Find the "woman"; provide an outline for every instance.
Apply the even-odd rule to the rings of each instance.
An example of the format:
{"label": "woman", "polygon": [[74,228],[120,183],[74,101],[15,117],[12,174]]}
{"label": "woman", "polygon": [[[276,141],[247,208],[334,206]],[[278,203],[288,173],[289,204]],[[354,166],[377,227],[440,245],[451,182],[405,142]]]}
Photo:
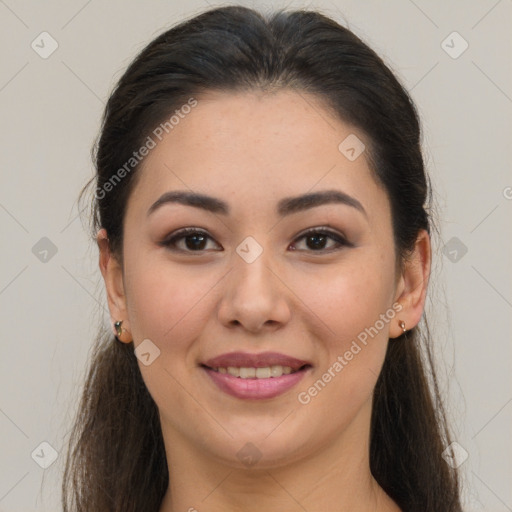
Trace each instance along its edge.
{"label": "woman", "polygon": [[412,100],[382,60],[353,33],[314,11],[278,12],[267,19],[252,9],[232,6],[209,10],[166,32],[149,44],[127,69],[108,101],[96,150],[92,228],[98,244],[113,330],[100,331],[71,439],[63,485],[65,511],[360,511],[461,511],[458,476],[442,457],[451,440],[431,361],[429,330],[420,333],[431,263],[430,190],[421,155],[419,122]]}

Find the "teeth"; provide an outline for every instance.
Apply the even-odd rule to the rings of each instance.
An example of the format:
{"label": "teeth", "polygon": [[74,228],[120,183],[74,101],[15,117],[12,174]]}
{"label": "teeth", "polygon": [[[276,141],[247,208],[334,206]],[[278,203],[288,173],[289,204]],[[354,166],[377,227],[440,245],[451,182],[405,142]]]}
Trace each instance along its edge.
{"label": "teeth", "polygon": [[239,368],[233,367],[228,367],[226,372],[233,376],[238,377],[240,376],[240,372]]}
{"label": "teeth", "polygon": [[214,368],[214,370],[220,373],[232,375],[232,376],[244,379],[257,378],[259,379],[280,377],[284,374],[294,373],[291,367],[278,365],[272,365],[274,366],[257,368],[249,367],[231,367],[223,368],[225,367]]}
{"label": "teeth", "polygon": [[269,367],[264,367],[262,368],[257,368],[255,371],[255,376],[258,378],[270,378],[271,376],[271,368]]}
{"label": "teeth", "polygon": [[240,378],[246,379],[249,378],[255,378],[256,376],[256,369],[254,368],[247,368],[243,367],[239,369],[239,374]]}

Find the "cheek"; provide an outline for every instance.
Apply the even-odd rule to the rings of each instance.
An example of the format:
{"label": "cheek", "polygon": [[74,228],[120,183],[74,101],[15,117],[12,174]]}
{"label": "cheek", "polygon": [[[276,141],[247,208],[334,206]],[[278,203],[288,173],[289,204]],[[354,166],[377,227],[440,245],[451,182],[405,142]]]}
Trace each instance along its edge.
{"label": "cheek", "polygon": [[354,339],[366,328],[371,326],[379,319],[379,315],[384,312],[390,307],[389,300],[393,290],[393,274],[383,267],[389,263],[383,262],[379,255],[367,255],[363,258],[361,253],[355,254],[339,265],[333,265],[330,269],[320,270],[316,275],[294,280],[296,284],[294,290],[304,303],[304,308],[308,308],[318,319],[318,327],[324,330],[325,339],[331,339],[333,344],[341,350]]}
{"label": "cheek", "polygon": [[323,350],[326,355],[317,373],[314,388],[310,391],[316,407],[325,408],[331,412],[338,422],[348,421],[371,395],[384,360],[387,346],[390,320],[382,321],[380,316],[390,310],[389,296],[392,296],[393,286],[392,257],[384,259],[376,252],[363,254],[361,252],[338,267],[316,279],[314,288],[311,280],[303,281],[300,292],[303,296],[308,298],[305,302],[307,306],[321,321],[315,323],[317,331],[314,336],[320,354]]}
{"label": "cheek", "polygon": [[180,419],[168,411],[187,411],[186,417],[194,415],[201,419],[204,415],[203,404],[199,404],[190,399],[190,393],[194,394],[194,385],[190,380],[191,373],[196,371],[194,341],[199,338],[211,313],[211,306],[208,302],[208,293],[218,280],[210,272],[206,272],[203,280],[193,268],[179,269],[166,261],[140,257],[129,267],[131,271],[127,280],[127,294],[131,328],[136,346],[145,339],[153,341],[161,351],[157,359],[149,366],[139,365],[143,379],[148,390],[164,417],[164,421],[170,422],[176,428],[187,428],[180,424]]}
{"label": "cheek", "polygon": [[[198,271],[193,268],[180,268],[165,261],[154,259],[151,263],[149,258],[140,258],[132,262],[130,276],[127,280],[127,292],[130,321],[134,337],[136,341],[146,338],[154,339],[159,346],[175,351],[187,343],[188,339],[199,333],[202,327],[200,318],[207,315],[204,309],[208,292],[216,284],[212,272],[204,272],[204,279],[197,275]],[[142,261],[150,262],[142,265]]]}

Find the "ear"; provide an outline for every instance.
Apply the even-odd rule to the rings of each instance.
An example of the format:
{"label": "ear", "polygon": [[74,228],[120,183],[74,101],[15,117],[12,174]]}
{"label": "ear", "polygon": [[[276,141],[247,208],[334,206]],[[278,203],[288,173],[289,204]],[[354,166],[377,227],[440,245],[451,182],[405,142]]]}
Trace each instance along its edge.
{"label": "ear", "polygon": [[[129,318],[128,318],[124,288],[122,267],[110,251],[109,242],[106,229],[102,228],[97,235],[97,241],[100,253],[99,256],[99,265],[105,284],[107,294],[108,304],[111,316],[112,331],[120,341],[127,343],[131,342]],[[115,321],[122,321],[122,334],[118,335],[114,327]]]}
{"label": "ear", "polygon": [[397,286],[395,301],[401,304],[402,308],[396,315],[397,321],[393,323],[390,329],[390,337],[395,338],[404,333],[398,324],[402,320],[405,324],[405,328],[409,330],[416,326],[419,322],[423,313],[431,267],[431,247],[430,238],[426,230],[423,229],[419,231],[413,251],[407,259],[405,264]]}

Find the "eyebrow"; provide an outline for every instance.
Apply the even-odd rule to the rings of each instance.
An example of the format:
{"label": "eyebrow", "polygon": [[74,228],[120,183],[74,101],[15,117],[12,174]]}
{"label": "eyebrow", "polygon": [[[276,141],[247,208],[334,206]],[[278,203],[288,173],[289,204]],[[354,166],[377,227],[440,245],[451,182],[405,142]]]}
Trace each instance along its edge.
{"label": "eyebrow", "polygon": [[[368,219],[368,215],[362,204],[355,198],[339,190],[327,190],[323,191],[285,198],[279,201],[277,207],[277,214],[282,217],[295,213],[307,210],[311,208],[333,203],[342,204],[352,207],[360,212]],[[148,208],[147,217],[165,204],[172,203],[177,203],[202,209],[217,214],[230,215],[230,206],[223,200],[199,193],[178,190],[166,192]]]}

